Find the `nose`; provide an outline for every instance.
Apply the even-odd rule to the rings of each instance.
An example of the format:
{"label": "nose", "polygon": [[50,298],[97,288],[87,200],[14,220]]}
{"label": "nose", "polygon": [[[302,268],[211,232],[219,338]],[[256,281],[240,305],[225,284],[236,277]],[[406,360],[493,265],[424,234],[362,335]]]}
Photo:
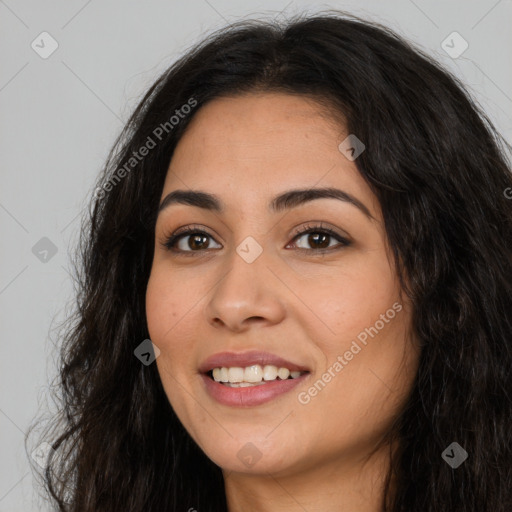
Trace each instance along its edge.
{"label": "nose", "polygon": [[250,328],[251,324],[270,325],[276,324],[282,321],[286,314],[284,287],[267,266],[268,261],[264,255],[265,251],[252,263],[248,263],[234,250],[232,255],[222,268],[222,275],[217,281],[212,290],[205,307],[205,313],[208,321],[214,328],[223,328],[235,332],[242,332]]}

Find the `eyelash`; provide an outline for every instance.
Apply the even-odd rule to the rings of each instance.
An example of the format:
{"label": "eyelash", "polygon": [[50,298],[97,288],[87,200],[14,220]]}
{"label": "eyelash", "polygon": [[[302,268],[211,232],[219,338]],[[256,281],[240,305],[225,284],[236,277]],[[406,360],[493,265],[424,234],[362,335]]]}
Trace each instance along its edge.
{"label": "eyelash", "polygon": [[[302,230],[293,235],[292,243],[293,242],[305,235],[313,233],[316,234],[323,234],[328,235],[340,242],[341,246],[321,249],[310,249],[298,248],[297,250],[304,253],[309,252],[324,254],[332,251],[339,250],[352,244],[350,241],[332,230],[325,227],[324,228],[321,223],[317,225],[305,225]],[[205,251],[216,249],[195,250],[184,251],[174,247],[177,241],[181,238],[195,234],[204,235],[213,239],[211,235],[202,229],[191,226],[176,232],[165,238],[165,242],[161,243],[164,248],[170,251],[186,256],[194,256]]]}

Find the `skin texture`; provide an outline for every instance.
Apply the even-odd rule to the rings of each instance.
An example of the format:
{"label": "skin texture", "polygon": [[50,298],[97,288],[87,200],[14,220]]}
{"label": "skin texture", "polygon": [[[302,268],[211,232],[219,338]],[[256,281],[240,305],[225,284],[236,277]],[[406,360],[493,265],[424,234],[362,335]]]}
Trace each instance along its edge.
{"label": "skin texture", "polygon": [[[188,205],[174,204],[160,212],[155,228],[155,254],[146,296],[147,318],[151,340],[162,350],[156,362],[168,399],[184,426],[205,453],[223,469],[229,508],[233,511],[296,510],[321,511],[338,510],[363,512],[379,510],[383,478],[388,462],[389,448],[368,456],[398,413],[412,386],[417,371],[418,351],[409,333],[411,310],[400,290],[390,255],[378,201],[351,161],[337,147],[349,134],[311,98],[279,93],[255,93],[215,99],[198,111],[175,150],[165,182],[162,198],[175,189],[200,190],[218,195],[226,206],[223,214]],[[264,404],[247,408],[221,405],[207,394],[197,368],[208,356],[225,351],[243,352],[252,349],[267,351],[309,367],[312,373],[299,387]],[[374,219],[370,219],[354,205],[331,198],[318,199],[279,213],[271,213],[267,206],[273,197],[292,188],[335,187],[351,194],[367,207]],[[349,350],[357,336],[378,321],[396,303],[402,306],[362,347],[340,371],[333,371],[333,364]],[[170,234],[187,224],[206,231],[210,235],[202,245],[186,235],[177,244],[186,254],[173,253],[162,246]],[[320,222],[351,241],[349,247],[328,236],[329,252],[320,252],[321,243],[307,235],[294,235]],[[235,250],[250,235],[264,250],[250,265]],[[256,464],[247,468],[236,455],[250,441],[262,455]],[[319,378],[331,367],[331,379],[306,404],[298,401]]]}

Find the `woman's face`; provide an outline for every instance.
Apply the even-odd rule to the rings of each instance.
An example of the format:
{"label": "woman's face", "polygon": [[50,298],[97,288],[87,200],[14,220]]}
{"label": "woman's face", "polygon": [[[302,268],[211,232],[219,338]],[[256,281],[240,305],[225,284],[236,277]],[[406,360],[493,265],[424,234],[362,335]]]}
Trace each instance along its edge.
{"label": "woman's face", "polygon": [[[400,290],[389,253],[379,203],[359,173],[343,142],[349,135],[312,100],[295,95],[262,93],[213,100],[197,112],[176,148],[166,178],[161,200],[178,191],[182,191],[159,212],[155,230],[155,252],[146,298],[148,328],[152,341],[161,351],[156,363],[167,397],[185,428],[209,457],[225,470],[249,473],[292,474],[318,465],[351,463],[362,458],[382,436],[400,409],[413,383],[417,368],[417,352],[407,335],[411,311]],[[189,226],[193,231],[176,239],[170,249],[164,246],[170,234]],[[338,189],[331,197],[319,197],[318,189]],[[214,381],[208,372],[216,367],[215,378],[235,384]],[[188,196],[200,192],[207,196]]]}

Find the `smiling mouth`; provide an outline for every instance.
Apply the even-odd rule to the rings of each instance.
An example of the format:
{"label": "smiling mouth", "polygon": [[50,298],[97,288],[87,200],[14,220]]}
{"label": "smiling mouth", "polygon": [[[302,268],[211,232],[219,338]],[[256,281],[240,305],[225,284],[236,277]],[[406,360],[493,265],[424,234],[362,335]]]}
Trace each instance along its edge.
{"label": "smiling mouth", "polygon": [[234,388],[247,387],[262,386],[272,382],[296,379],[310,372],[307,371],[290,371],[288,368],[271,365],[252,365],[247,367],[220,367],[214,368],[206,373],[209,378],[217,383],[225,386]]}

